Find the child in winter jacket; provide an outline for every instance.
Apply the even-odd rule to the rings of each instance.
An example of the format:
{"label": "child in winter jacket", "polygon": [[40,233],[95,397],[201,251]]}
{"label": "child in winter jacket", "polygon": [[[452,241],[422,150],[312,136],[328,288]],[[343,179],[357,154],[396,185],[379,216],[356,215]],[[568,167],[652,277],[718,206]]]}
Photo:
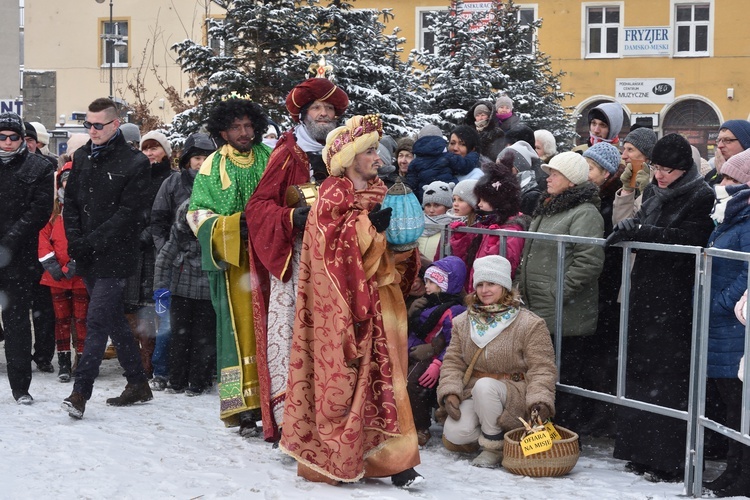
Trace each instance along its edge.
{"label": "child in winter jacket", "polygon": [[[478,228],[525,231],[528,227],[531,218],[520,213],[521,196],[519,183],[512,170],[513,157],[510,153],[502,156],[498,163],[488,167],[488,171],[474,186],[473,193],[477,200],[478,209],[474,223],[468,226]],[[452,255],[460,257],[465,263],[468,269],[472,269],[474,260],[481,257],[500,254],[500,236],[454,232],[451,236]],[[511,263],[511,273],[513,274],[520,263],[525,240],[519,237],[506,237],[505,256]],[[467,292],[473,292],[471,270],[466,286]],[[454,229],[467,225],[457,222],[450,225]]]}
{"label": "child in winter jacket", "polygon": [[409,367],[407,383],[419,445],[424,446],[430,438],[431,412],[433,407],[437,406],[435,387],[439,378],[440,368],[445,351],[450,342],[453,318],[467,309],[462,303],[461,293],[466,277],[466,267],[462,260],[453,256],[449,256],[436,262],[425,271],[425,285],[426,295],[413,303],[409,310]]}
{"label": "child in winter jacket", "polygon": [[424,214],[425,229],[423,233],[417,240],[419,247],[420,254],[431,257],[438,253],[441,236],[441,228],[427,226],[440,226],[445,227],[456,219],[448,211],[452,206],[452,192],[454,187],[454,183],[447,183],[440,181],[435,181],[423,187],[423,199],[422,203]]}
{"label": "child in winter jacket", "polygon": [[202,270],[200,244],[188,225],[186,217],[190,200],[186,199],[177,209],[175,221],[170,230],[169,238],[158,254],[156,261],[154,283],[156,305],[169,310],[171,325],[171,337],[169,347],[169,384],[167,391],[173,393],[183,393],[194,396],[204,393],[211,385],[216,363],[216,316],[211,302],[209,282],[206,273]]}
{"label": "child in winter jacket", "polygon": [[73,164],[69,161],[62,167],[57,175],[57,194],[52,215],[49,221],[39,234],[38,243],[38,258],[45,270],[41,279],[40,284],[50,287],[55,317],[55,338],[58,355],[59,372],[58,377],[59,382],[70,382],[72,367],[71,354],[71,323],[75,322],[76,339],[74,343],[77,355],[82,355],[86,336],[86,319],[89,301],[89,297],[82,278],[75,275],[75,262],[71,260],[67,252],[67,241],[62,214],[64,190]]}
{"label": "child in winter jacket", "polygon": [[[437,180],[447,183],[458,183],[457,177],[467,175],[478,166],[479,156],[476,150],[479,140],[476,131],[470,127],[463,126],[473,132],[474,141],[465,145],[465,154],[458,154],[446,150],[448,143],[441,135],[425,135],[420,132],[420,137],[414,144],[412,150],[415,158],[409,165],[406,177],[406,182],[415,194],[421,204],[423,195],[423,187]],[[439,130],[435,133],[440,134]]]}

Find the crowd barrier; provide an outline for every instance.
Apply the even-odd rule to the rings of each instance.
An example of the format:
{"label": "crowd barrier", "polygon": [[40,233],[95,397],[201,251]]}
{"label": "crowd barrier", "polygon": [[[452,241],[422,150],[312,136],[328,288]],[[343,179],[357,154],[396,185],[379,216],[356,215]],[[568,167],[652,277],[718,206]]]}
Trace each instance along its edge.
{"label": "crowd barrier", "polygon": [[[710,319],[712,262],[716,258],[732,259],[750,263],[750,253],[702,247],[635,242],[623,242],[616,245],[623,248],[619,338],[618,351],[617,381],[615,394],[603,393],[575,386],[558,383],[556,390],[621,406],[625,406],[682,420],[687,423],[687,434],[685,456],[684,495],[701,498],[704,461],[704,446],[705,430],[709,429],[750,447],[750,396],[743,384],[742,415],[741,429],[737,431],[706,417],[706,385],[708,338],[708,328]],[[688,404],[687,411],[651,404],[625,397],[626,380],[628,315],[629,309],[630,272],[633,264],[634,253],[630,251],[640,249],[693,255],[695,259],[691,356]],[[587,244],[604,246],[605,239],[504,230],[494,230],[463,227],[453,229],[441,226],[425,225],[442,231],[440,257],[450,254],[449,238],[452,232],[495,235],[500,237],[501,256],[505,254],[506,240],[508,236],[551,241],[557,244],[556,273],[556,332],[563,332],[562,318],[564,275],[564,260],[566,244]],[[556,335],[553,339],[557,359],[561,360],[562,335]],[[745,330],[745,353],[750,352],[750,321]],[[750,381],[750,362],[745,364],[743,380]],[[746,286],[750,287],[750,272]],[[558,380],[561,368],[558,363]]]}

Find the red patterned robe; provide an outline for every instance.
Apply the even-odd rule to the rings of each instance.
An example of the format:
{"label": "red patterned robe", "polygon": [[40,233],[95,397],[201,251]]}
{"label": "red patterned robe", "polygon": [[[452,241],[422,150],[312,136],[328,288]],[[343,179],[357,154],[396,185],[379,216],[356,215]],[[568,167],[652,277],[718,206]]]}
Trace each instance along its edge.
{"label": "red patterned robe", "polygon": [[312,480],[353,482],[363,477],[386,477],[419,464],[418,447],[405,384],[406,350],[406,312],[394,254],[386,249],[385,233],[377,233],[368,218],[369,210],[383,199],[387,187],[378,179],[371,181],[366,189],[357,192],[348,178],[330,177],[321,184],[319,198],[311,210],[304,236],[300,267],[296,316],[280,448],[298,461],[298,474]]}

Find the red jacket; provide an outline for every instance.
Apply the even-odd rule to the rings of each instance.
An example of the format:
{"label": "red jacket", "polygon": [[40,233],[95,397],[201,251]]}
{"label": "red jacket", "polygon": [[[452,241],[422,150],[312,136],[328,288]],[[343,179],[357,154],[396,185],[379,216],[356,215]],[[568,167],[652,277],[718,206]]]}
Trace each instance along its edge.
{"label": "red jacket", "polygon": [[[40,262],[48,258],[52,257],[56,258],[61,267],[63,272],[67,272],[70,259],[67,252],[67,243],[62,215],[58,215],[54,220],[50,220],[40,232],[38,240],[38,257]],[[85,288],[82,278],[77,275],[70,279],[64,278],[58,281],[53,279],[49,272],[45,270],[39,283],[46,286],[68,289],[79,288]]]}

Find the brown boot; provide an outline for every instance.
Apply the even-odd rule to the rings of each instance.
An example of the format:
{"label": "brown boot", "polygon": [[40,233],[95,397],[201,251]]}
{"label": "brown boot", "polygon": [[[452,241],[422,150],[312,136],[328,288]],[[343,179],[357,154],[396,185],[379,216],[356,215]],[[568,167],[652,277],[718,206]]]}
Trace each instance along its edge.
{"label": "brown boot", "polygon": [[106,347],[103,359],[106,360],[117,358],[117,355],[115,347],[113,344],[110,344]]}
{"label": "brown boot", "polygon": [[129,406],[141,402],[146,402],[153,399],[153,395],[147,380],[139,384],[127,384],[126,387],[119,397],[106,399],[106,404],[112,406]]}
{"label": "brown boot", "polygon": [[78,419],[81,419],[84,413],[86,404],[86,400],[84,396],[77,392],[72,392],[70,396],[64,400],[61,406],[64,411],[67,411],[70,417]]}

